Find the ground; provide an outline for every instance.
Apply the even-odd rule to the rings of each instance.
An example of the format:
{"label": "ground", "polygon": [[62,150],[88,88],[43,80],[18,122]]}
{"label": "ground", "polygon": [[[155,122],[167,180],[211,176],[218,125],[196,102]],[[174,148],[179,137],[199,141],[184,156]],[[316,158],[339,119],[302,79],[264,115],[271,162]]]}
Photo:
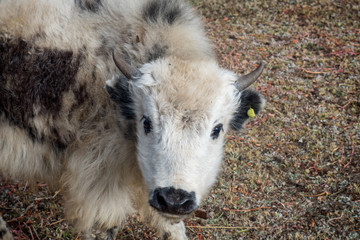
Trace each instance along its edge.
{"label": "ground", "polygon": [[[209,38],[213,41],[221,65],[241,74],[252,71],[262,59],[265,64],[265,71],[254,87],[266,97],[267,105],[264,111],[248,123],[241,133],[228,133],[222,173],[212,191],[201,208],[201,212],[186,221],[187,233],[191,239],[360,239],[360,41],[360,2],[355,0],[284,0],[261,1],[257,0],[192,0],[193,4],[203,16]],[[39,183],[35,194],[27,185],[0,181],[0,211],[6,219],[16,239],[75,239],[79,236],[64,219],[59,194],[48,192],[46,185]],[[154,231],[138,223],[135,216],[122,226],[117,239],[158,239]]]}

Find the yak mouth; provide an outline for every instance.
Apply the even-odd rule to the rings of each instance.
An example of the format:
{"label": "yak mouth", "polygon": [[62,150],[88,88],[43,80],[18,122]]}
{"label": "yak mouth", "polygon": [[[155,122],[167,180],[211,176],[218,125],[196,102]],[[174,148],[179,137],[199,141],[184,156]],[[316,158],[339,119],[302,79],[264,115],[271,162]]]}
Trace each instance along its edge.
{"label": "yak mouth", "polygon": [[171,224],[176,224],[182,221],[190,216],[190,214],[182,215],[177,215],[161,212],[157,210],[155,211],[162,217],[166,219],[166,220],[171,222]]}

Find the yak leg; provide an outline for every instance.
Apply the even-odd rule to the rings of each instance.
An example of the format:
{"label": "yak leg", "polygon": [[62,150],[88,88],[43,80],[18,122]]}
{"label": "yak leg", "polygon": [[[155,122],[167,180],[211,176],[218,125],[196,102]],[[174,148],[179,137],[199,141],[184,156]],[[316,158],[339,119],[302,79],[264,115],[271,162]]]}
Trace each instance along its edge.
{"label": "yak leg", "polygon": [[13,236],[12,235],[9,231],[6,225],[6,223],[3,219],[1,215],[0,216],[0,240],[13,240]]}

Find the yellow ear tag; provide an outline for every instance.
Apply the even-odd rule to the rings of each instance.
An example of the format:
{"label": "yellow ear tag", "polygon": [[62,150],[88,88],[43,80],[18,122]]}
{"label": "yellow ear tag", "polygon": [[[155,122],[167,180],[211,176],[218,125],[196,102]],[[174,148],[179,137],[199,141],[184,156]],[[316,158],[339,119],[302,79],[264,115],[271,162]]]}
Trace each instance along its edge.
{"label": "yellow ear tag", "polygon": [[250,108],[247,112],[247,114],[249,117],[250,118],[254,118],[256,115],[254,109],[253,110],[250,106]]}

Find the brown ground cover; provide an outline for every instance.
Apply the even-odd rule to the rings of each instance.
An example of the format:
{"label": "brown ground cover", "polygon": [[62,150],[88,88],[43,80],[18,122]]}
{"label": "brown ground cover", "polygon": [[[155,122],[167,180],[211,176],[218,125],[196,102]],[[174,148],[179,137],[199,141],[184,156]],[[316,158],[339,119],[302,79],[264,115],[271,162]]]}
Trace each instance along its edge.
{"label": "brown ground cover", "polygon": [[[188,235],[192,239],[360,239],[360,43],[360,2],[353,0],[317,0],[313,1],[285,0],[260,1],[218,0],[193,0],[193,4],[203,14],[209,36],[214,43],[220,64],[241,74],[253,70],[261,59],[267,64],[264,73],[255,86],[267,99],[266,109],[256,118],[250,121],[242,133],[228,133],[222,175],[201,208],[208,216],[207,220],[193,216],[186,221]],[[59,195],[47,191],[46,185],[39,184],[36,194],[27,186],[0,181],[0,211],[5,215],[16,239],[76,239],[78,235],[64,220]],[[154,231],[138,223],[135,216],[122,226],[118,239],[157,239]]]}

